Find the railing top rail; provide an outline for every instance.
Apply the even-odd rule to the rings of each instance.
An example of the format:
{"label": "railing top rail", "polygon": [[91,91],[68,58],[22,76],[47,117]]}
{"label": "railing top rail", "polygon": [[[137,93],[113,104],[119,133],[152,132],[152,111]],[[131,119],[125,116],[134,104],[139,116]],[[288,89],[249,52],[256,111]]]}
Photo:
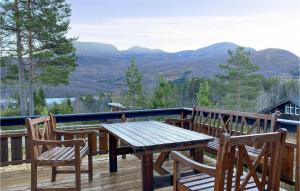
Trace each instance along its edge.
{"label": "railing top rail", "polygon": [[[120,111],[112,112],[105,112],[89,113],[67,114],[59,114],[55,115],[57,122],[70,122],[91,121],[103,120],[116,119],[120,119],[124,114],[128,118],[150,117],[151,116],[175,115],[181,114],[183,112],[186,114],[191,114],[193,109],[191,108],[181,107],[183,108],[169,108],[157,109],[135,110]],[[26,118],[35,118],[40,116],[20,116],[16,117],[0,117],[1,126],[7,126],[24,125]],[[286,120],[282,119],[278,119],[278,128],[287,128],[289,132],[296,132],[297,127],[300,127],[300,122],[298,121]],[[21,133],[26,130],[14,130],[13,134],[14,133]],[[0,131],[2,135],[5,131]]]}
{"label": "railing top rail", "polygon": [[283,124],[295,125],[299,127],[300,127],[300,121],[292,120],[280,119],[276,120]]}
{"label": "railing top rail", "polygon": [[[126,118],[148,117],[152,116],[173,115],[177,115],[184,111],[184,108],[166,108],[164,109],[157,109],[135,110],[124,111],[108,112],[87,113],[69,114],[61,114],[53,115],[56,117],[56,121],[59,122],[71,122],[88,121],[99,120],[118,119],[122,117],[125,113]],[[5,126],[24,125],[25,123],[25,119],[28,118],[36,118],[41,116],[19,116],[17,117],[0,117],[1,126]]]}

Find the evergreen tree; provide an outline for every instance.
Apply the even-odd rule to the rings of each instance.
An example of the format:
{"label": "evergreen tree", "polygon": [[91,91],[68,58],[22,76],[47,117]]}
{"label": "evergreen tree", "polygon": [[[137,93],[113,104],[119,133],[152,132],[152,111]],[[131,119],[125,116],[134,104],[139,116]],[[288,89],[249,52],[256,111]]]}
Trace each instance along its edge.
{"label": "evergreen tree", "polygon": [[252,105],[251,100],[257,96],[259,92],[259,88],[257,80],[260,79],[259,75],[255,74],[259,69],[259,67],[251,62],[250,53],[246,51],[243,47],[239,47],[234,51],[228,50],[228,55],[229,57],[226,64],[221,64],[220,67],[224,73],[217,76],[222,80],[224,88],[226,95],[222,99],[222,105],[229,109],[233,109],[237,110],[248,109],[246,108]]}
{"label": "evergreen tree", "polygon": [[71,100],[68,98],[69,99],[65,99],[60,105],[60,112],[63,114],[69,114],[73,113],[73,108]]}
{"label": "evergreen tree", "polygon": [[[6,0],[1,5],[3,10],[0,14],[1,29],[0,34],[1,44],[4,43],[6,48],[4,53],[5,57],[17,58],[17,71],[14,70],[17,77],[20,88],[20,106],[21,114],[33,114],[34,106],[34,87],[40,84],[55,85],[64,84],[68,84],[68,75],[75,69],[76,65],[75,49],[73,47],[74,38],[67,38],[66,35],[69,29],[70,5],[64,0],[43,0],[39,1],[31,0],[16,0],[12,1]],[[7,59],[5,64],[7,67],[11,72],[14,64],[13,59]],[[26,96],[28,97],[30,107],[26,108]],[[29,92],[27,96],[24,92]]]}
{"label": "evergreen tree", "polygon": [[71,100],[68,98],[69,99],[64,99],[64,101],[63,102],[59,104],[55,102],[52,105],[49,110],[51,113],[58,114],[70,114],[74,112]]}
{"label": "evergreen tree", "polygon": [[[4,79],[3,83],[7,80],[11,83],[17,83],[13,81],[15,80],[17,81],[19,90],[20,114],[25,116],[27,113],[26,95],[26,91],[25,87],[26,85],[25,76],[25,66],[23,57],[24,55],[24,48],[26,48],[21,45],[25,43],[24,36],[25,27],[24,27],[23,23],[25,23],[24,16],[24,6],[17,0],[12,1],[6,0],[0,2],[1,11],[0,12],[0,34],[1,58],[1,69],[6,70],[5,74],[8,76],[1,76],[1,80]],[[7,63],[12,62],[12,58],[16,58],[17,62],[17,66],[12,66]]]}
{"label": "evergreen tree", "polygon": [[128,89],[126,97],[126,104],[131,108],[140,108],[144,106],[145,106],[146,100],[145,102],[145,97],[142,84],[142,75],[139,71],[136,65],[136,61],[133,59],[131,60],[131,64],[128,68],[126,72],[126,81]]}
{"label": "evergreen tree", "polygon": [[36,114],[41,114],[39,115],[45,114],[49,113],[48,112],[47,108],[46,103],[45,97],[43,89],[38,90],[40,91],[35,91],[34,93],[35,113]]}
{"label": "evergreen tree", "polygon": [[164,76],[160,76],[159,80],[154,90],[154,94],[152,100],[152,107],[155,108],[162,108],[171,107],[175,105],[174,87],[173,86],[170,82],[166,80]]}
{"label": "evergreen tree", "polygon": [[200,84],[199,91],[198,90],[197,96],[198,104],[201,106],[207,107],[211,107],[210,94],[210,89],[209,84],[206,80],[206,82]]}

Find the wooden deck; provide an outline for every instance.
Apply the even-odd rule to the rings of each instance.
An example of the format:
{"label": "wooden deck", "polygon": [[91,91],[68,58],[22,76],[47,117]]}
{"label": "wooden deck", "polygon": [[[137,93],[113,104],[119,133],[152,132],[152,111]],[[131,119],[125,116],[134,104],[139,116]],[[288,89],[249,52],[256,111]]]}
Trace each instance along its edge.
{"label": "wooden deck", "polygon": [[[127,159],[122,159],[118,157],[118,172],[112,173],[109,172],[109,162],[107,158],[94,158],[94,178],[93,182],[89,183],[87,174],[82,174],[81,178],[82,182],[82,190],[111,190],[115,191],[120,190],[142,190],[141,173],[141,168],[140,161],[135,156],[131,155],[127,155]],[[12,191],[23,190],[30,190],[30,164],[22,164],[24,165],[19,165],[4,167],[0,167],[1,181],[1,190],[8,190]],[[51,170],[49,167],[38,167],[38,186],[52,186],[69,187],[74,185],[75,178],[74,174],[59,174],[57,177],[57,182],[53,183],[52,184],[50,180]],[[167,169],[171,169],[172,163],[173,162],[169,161],[164,165]],[[167,188],[157,189],[160,191],[171,191],[173,187],[165,187]],[[83,161],[83,168],[87,168],[87,162]]]}
{"label": "wooden deck", "polygon": [[[140,161],[133,155],[127,155],[127,159],[121,159],[121,155],[118,159],[118,172],[114,173],[109,173],[109,162],[107,157],[103,158],[94,158],[94,178],[93,182],[89,183],[88,181],[88,177],[86,173],[82,174],[82,190],[92,191],[90,190],[111,191],[128,190],[138,191],[142,190],[141,168]],[[30,164],[23,164],[21,165],[15,165],[3,167],[0,167],[0,190],[7,191],[13,191],[30,190]],[[51,183],[50,179],[51,171],[50,167],[38,167],[38,180],[39,186],[54,186],[67,187],[75,185],[75,178],[74,174],[59,174],[56,183]],[[166,162],[163,166],[167,169],[171,170],[173,165],[172,160]],[[296,190],[293,186],[283,184],[280,186],[286,190]],[[212,165],[216,162],[210,158],[205,156],[205,163]],[[172,191],[172,187],[167,187],[165,188],[157,189],[157,191]],[[83,163],[83,168],[87,168],[87,163],[85,160]],[[158,156],[156,154],[155,158]],[[157,174],[154,172],[155,176]]]}

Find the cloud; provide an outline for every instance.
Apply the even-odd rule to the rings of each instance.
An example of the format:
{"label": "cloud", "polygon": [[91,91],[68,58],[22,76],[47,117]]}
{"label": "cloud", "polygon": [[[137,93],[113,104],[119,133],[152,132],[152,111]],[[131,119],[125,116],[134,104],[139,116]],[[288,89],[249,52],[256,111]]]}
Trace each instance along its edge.
{"label": "cloud", "polygon": [[270,47],[286,49],[300,55],[300,50],[298,46],[300,43],[299,33],[300,27],[295,16],[265,15],[254,15],[238,17],[231,16],[215,17],[178,17],[146,18],[128,18],[108,19],[100,21],[96,24],[71,24],[71,30],[70,35],[78,35],[80,41],[103,42],[114,44],[120,49],[126,49],[132,46],[138,45],[151,48],[159,48],[171,52],[189,49],[196,49],[213,43],[227,41],[259,49],[270,48]]}

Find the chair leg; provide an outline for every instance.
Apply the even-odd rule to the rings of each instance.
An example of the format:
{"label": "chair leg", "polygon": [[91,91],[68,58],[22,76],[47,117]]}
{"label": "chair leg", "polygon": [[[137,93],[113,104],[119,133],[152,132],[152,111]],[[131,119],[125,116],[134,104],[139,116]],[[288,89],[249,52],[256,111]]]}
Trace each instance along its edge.
{"label": "chair leg", "polygon": [[51,182],[55,182],[56,180],[57,171],[57,167],[52,167],[52,171]]}
{"label": "chair leg", "polygon": [[31,189],[32,191],[36,191],[37,189],[37,166],[35,162],[33,161],[32,160],[31,167]]}
{"label": "chair leg", "polygon": [[81,168],[80,164],[81,165],[80,161],[76,160],[75,167],[75,176],[76,186],[76,190],[79,191],[81,190],[81,174],[80,170],[81,172],[80,166]]}
{"label": "chair leg", "polygon": [[92,154],[89,154],[88,157],[88,171],[89,181],[92,181],[93,179],[93,167]]}

